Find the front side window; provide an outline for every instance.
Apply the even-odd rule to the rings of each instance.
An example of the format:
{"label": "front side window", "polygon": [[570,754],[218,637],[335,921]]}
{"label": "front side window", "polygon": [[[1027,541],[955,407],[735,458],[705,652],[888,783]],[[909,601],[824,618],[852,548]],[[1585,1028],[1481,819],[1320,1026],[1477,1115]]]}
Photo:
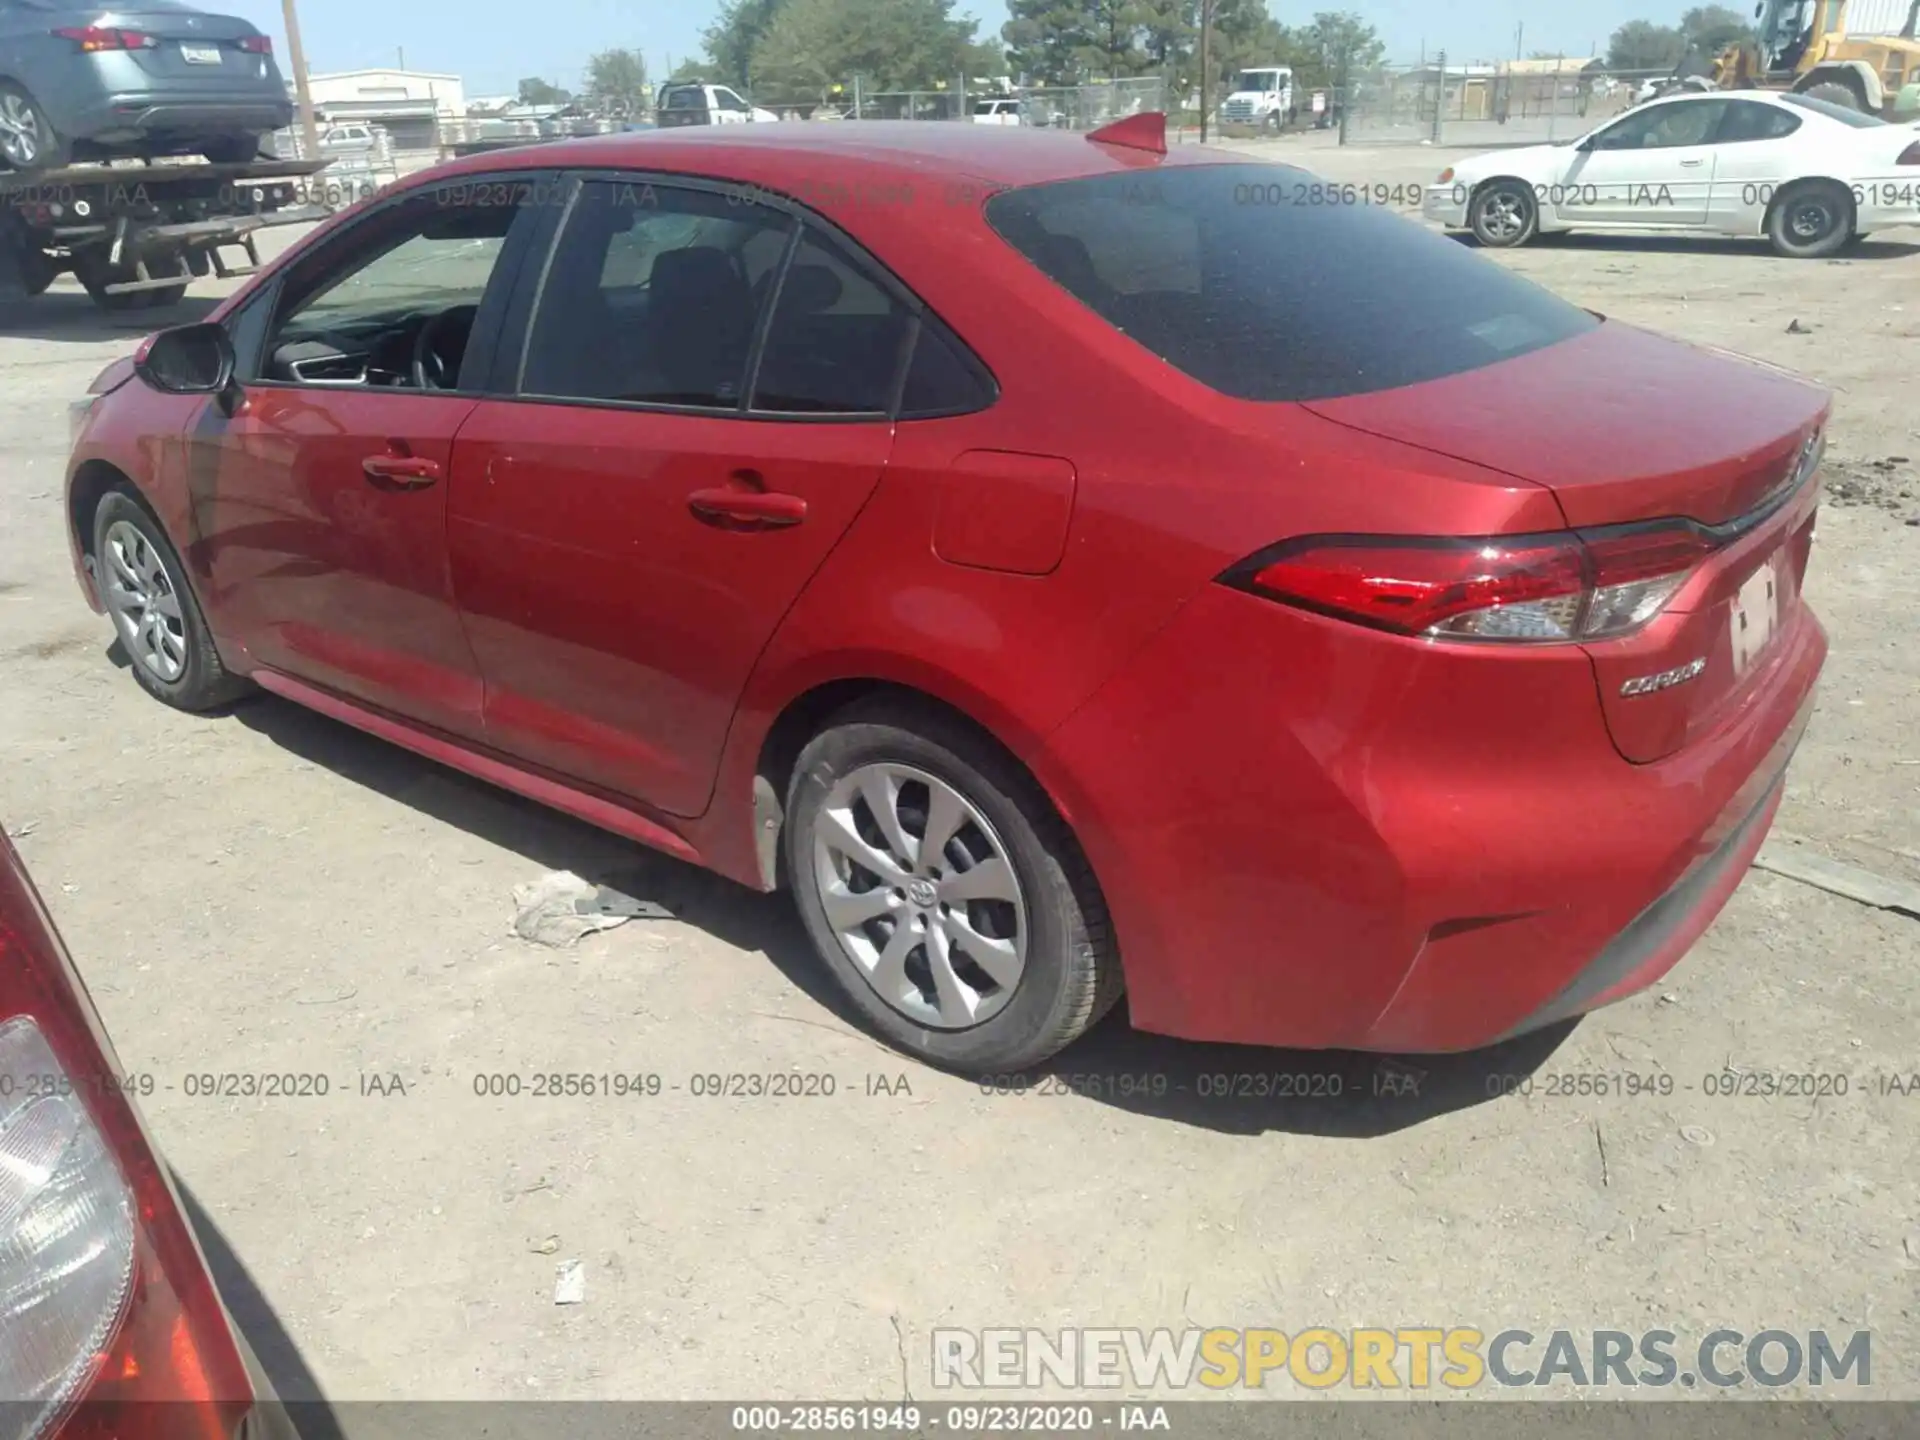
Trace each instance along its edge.
{"label": "front side window", "polygon": [[1688,147],[1708,144],[1720,123],[1729,101],[1717,98],[1655,106],[1632,115],[1596,134],[1592,148],[1605,151]]}
{"label": "front side window", "polygon": [[1229,396],[1257,401],[1303,401],[1374,392],[1472,370],[1573,338],[1600,323],[1587,313],[1452,241],[1378,207],[1281,203],[1308,174],[1284,165],[1193,164],[1141,178],[1126,173],[1004,190],[986,204],[987,221],[1016,250],[1116,330],[1191,377]]}
{"label": "front side window", "polygon": [[711,192],[613,181],[587,181],[571,204],[527,340],[520,390],[530,396],[732,410],[740,407],[757,323],[767,303],[794,220],[777,210]]}
{"label": "front side window", "polygon": [[740,96],[726,87],[715,87],[715,97],[721,110],[736,113],[745,112],[750,108]]}
{"label": "front side window", "polygon": [[481,182],[423,190],[370,216],[300,266],[292,276],[270,332],[260,378],[283,383],[438,389],[456,389],[480,304],[494,281],[513,228],[531,215],[526,184]]}

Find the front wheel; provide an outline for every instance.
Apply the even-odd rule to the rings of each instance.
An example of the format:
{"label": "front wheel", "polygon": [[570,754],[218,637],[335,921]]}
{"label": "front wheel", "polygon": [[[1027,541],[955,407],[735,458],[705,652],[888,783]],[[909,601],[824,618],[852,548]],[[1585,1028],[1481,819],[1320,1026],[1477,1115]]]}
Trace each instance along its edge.
{"label": "front wheel", "polygon": [[1517,181],[1496,181],[1486,185],[1476,192],[1469,207],[1468,224],[1480,244],[1493,248],[1505,248],[1521,245],[1535,236],[1538,226],[1538,215],[1534,197],[1529,187]]}
{"label": "front wheel", "polygon": [[1851,193],[1835,183],[1817,181],[1793,186],[1776,198],[1767,220],[1767,235],[1776,253],[1789,258],[1825,258],[1841,252],[1854,237],[1855,212]]}
{"label": "front wheel", "polygon": [[800,916],[820,956],[855,1006],[889,1042],[927,1062],[964,1073],[1019,1072],[1040,1064],[1079,1037],[1111,1008],[1121,992],[1121,975],[1103,897],[1070,832],[1024,769],[990,741],[936,708],[905,702],[866,702],[843,713],[803,749],[789,787],[785,857]]}
{"label": "front wheel", "polygon": [[151,695],[172,707],[191,712],[207,711],[229,703],[249,691],[249,682],[226,671],[178,554],[153,516],[125,490],[112,490],[102,499],[95,516],[93,560],[95,583],[137,683]]}

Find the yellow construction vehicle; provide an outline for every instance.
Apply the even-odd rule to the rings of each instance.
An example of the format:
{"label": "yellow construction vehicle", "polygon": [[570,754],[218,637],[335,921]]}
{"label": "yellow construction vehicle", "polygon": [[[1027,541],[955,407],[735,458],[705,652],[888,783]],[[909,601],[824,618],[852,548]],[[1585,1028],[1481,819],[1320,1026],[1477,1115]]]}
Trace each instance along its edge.
{"label": "yellow construction vehicle", "polygon": [[1900,36],[1848,36],[1845,26],[1847,0],[1763,0],[1755,7],[1756,39],[1730,46],[1714,60],[1713,79],[1718,88],[1785,90],[1896,121],[1920,117],[1920,0],[1913,0]]}

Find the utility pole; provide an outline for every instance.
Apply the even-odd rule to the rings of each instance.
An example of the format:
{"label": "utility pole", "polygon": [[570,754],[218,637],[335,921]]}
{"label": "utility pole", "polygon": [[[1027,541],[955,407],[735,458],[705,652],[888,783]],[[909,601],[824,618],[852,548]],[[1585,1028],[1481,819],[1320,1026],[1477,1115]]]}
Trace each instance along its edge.
{"label": "utility pole", "polygon": [[1523,43],[1524,31],[1524,22],[1520,22],[1516,27],[1515,59],[1520,60],[1524,58],[1524,47]]}
{"label": "utility pole", "polygon": [[296,0],[282,0],[283,17],[288,39],[289,59],[294,75],[305,153],[308,159],[320,159],[318,132],[308,73],[296,10]]}
{"label": "utility pole", "polygon": [[1211,70],[1210,41],[1214,0],[1201,0],[1201,26],[1199,50],[1199,100],[1200,106],[1199,139],[1203,145],[1208,142],[1209,130],[1211,83]]}

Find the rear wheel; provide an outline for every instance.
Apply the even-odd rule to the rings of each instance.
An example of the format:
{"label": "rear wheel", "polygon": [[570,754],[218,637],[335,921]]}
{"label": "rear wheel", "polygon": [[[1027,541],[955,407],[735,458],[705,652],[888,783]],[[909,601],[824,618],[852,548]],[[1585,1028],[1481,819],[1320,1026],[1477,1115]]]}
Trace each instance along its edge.
{"label": "rear wheel", "polygon": [[209,161],[216,164],[247,164],[261,157],[262,149],[261,137],[256,136],[229,137],[209,142],[202,147],[201,154]]}
{"label": "rear wheel", "polygon": [[108,287],[118,284],[137,282],[140,277],[137,268],[130,265],[110,266],[97,259],[83,258],[75,263],[75,275],[99,308],[114,312],[142,311],[175,305],[185,296],[190,285],[189,280],[150,290],[112,292]]}
{"label": "rear wheel", "polygon": [[15,172],[35,172],[61,168],[71,160],[71,144],[58,133],[43,109],[24,89],[10,82],[0,82],[0,160]]}
{"label": "rear wheel", "polygon": [[889,1042],[933,1064],[975,1074],[1030,1069],[1074,1041],[1109,1010],[1121,992],[1121,975],[1103,899],[1075,840],[1029,776],[991,741],[934,707],[888,700],[861,704],[841,714],[803,750],[789,786],[785,858],[798,909],[816,949],[853,1003]]}
{"label": "rear wheel", "polygon": [[1468,221],[1475,236],[1482,245],[1494,248],[1505,248],[1521,245],[1534,237],[1538,227],[1537,207],[1530,187],[1515,180],[1497,180],[1484,185],[1474,195],[1469,208]]}
{"label": "rear wheel", "polygon": [[1774,201],[1767,220],[1767,235],[1777,253],[1790,258],[1826,258],[1845,248],[1854,236],[1855,211],[1851,194],[1843,187],[1832,181],[1810,181],[1788,187]]}

